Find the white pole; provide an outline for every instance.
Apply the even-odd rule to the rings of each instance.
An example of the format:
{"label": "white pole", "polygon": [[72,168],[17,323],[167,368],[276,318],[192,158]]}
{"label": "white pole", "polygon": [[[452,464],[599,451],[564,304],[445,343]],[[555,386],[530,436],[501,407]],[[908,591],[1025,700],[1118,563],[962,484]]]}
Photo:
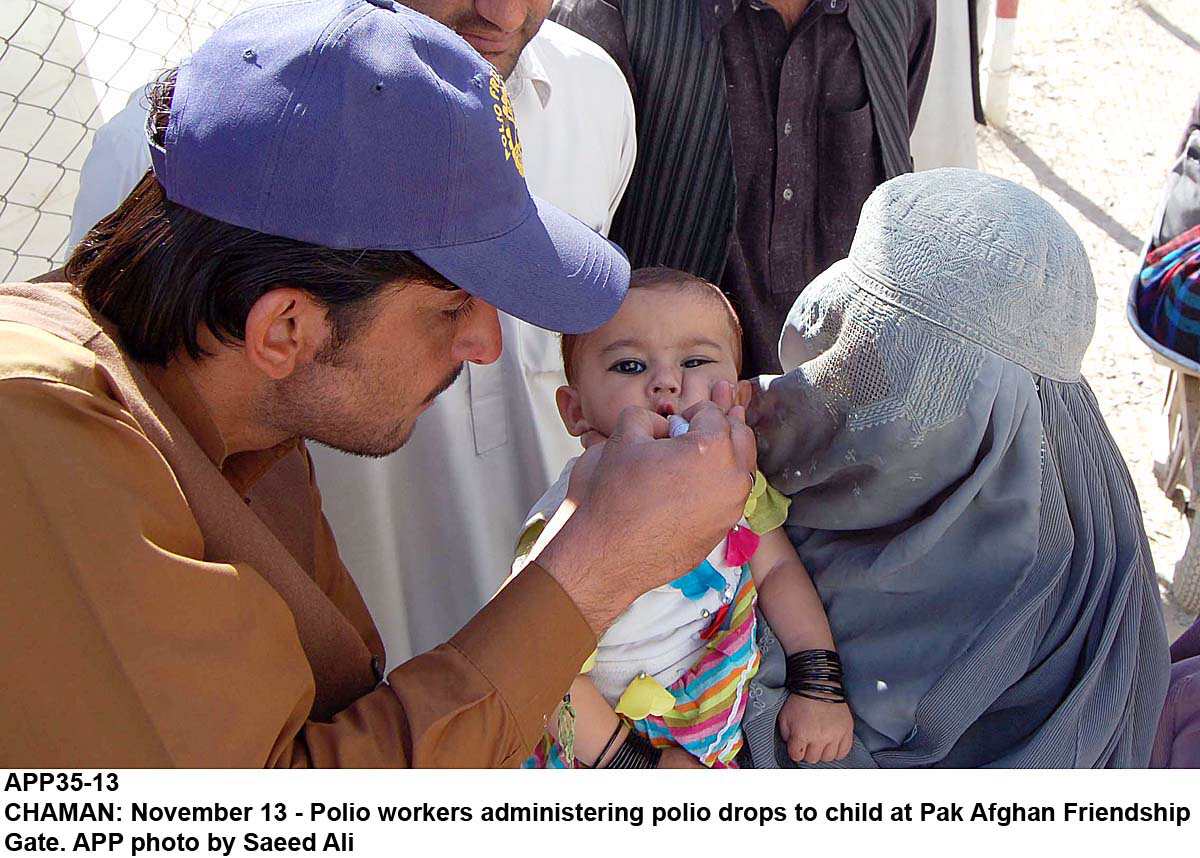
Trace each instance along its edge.
{"label": "white pole", "polygon": [[993,29],[984,105],[985,115],[990,124],[1001,127],[1006,125],[1010,79],[1012,71],[1017,11],[1019,0],[997,0],[995,25]]}

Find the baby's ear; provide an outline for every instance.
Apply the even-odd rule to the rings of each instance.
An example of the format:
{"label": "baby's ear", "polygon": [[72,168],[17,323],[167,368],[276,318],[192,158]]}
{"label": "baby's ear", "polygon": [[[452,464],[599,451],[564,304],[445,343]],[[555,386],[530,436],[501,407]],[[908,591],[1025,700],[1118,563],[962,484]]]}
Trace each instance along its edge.
{"label": "baby's ear", "polygon": [[591,428],[584,418],[578,392],[573,386],[563,385],[556,389],[556,403],[562,420],[566,429],[572,436],[580,437]]}
{"label": "baby's ear", "polygon": [[741,380],[737,382],[735,393],[735,406],[748,407],[752,398],[753,386],[751,382],[747,380]]}

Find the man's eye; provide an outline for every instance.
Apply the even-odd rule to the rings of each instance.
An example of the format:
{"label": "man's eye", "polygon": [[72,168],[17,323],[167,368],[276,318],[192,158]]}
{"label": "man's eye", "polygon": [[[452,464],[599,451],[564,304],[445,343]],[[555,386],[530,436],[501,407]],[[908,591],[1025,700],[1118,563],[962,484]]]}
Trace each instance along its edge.
{"label": "man's eye", "polygon": [[693,357],[683,361],[681,365],[684,369],[692,369],[697,367],[716,362],[711,359],[702,357]]}
{"label": "man's eye", "polygon": [[623,374],[638,374],[645,371],[645,364],[639,360],[631,359],[626,359],[617,362],[610,367],[610,371],[612,371]]}
{"label": "man's eye", "polygon": [[452,321],[458,321],[464,319],[471,314],[475,306],[473,296],[468,296],[468,298],[456,306],[445,311],[445,315]]}

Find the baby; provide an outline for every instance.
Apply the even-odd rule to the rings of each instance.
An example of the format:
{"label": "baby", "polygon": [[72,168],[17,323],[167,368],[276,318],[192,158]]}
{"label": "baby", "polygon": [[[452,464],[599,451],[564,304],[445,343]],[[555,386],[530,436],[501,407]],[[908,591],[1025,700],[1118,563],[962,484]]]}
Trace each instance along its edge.
{"label": "baby", "polygon": [[[792,691],[777,722],[792,759],[813,762],[840,759],[850,751],[853,725],[841,685],[841,671],[824,611],[811,580],[783,530],[788,501],[758,475],[742,520],[695,570],[680,570],[681,577],[642,596],[608,628],[555,717],[548,719],[549,734],[525,766],[670,767],[731,765],[742,745],[740,724],[749,683],[758,667],[755,602],[789,655],[787,687]],[[568,384],[557,390],[557,406],[568,431],[590,443],[609,437],[623,408],[636,405],[670,418],[673,429],[682,429],[678,414],[709,397],[713,386],[722,381],[737,385],[738,404],[746,405],[750,384],[737,381],[741,366],[741,327],[733,308],[720,290],[706,281],[670,268],[635,270],[627,298],[613,319],[591,334],[563,336],[562,351]],[[518,546],[517,566],[531,552],[543,527],[564,499],[574,460],[534,508]]]}

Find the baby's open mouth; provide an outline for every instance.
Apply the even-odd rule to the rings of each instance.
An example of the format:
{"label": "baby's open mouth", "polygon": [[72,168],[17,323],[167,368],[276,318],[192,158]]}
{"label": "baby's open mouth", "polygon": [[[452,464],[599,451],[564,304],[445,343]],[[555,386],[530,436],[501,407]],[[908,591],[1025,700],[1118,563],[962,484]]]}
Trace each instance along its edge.
{"label": "baby's open mouth", "polygon": [[656,410],[659,415],[664,417],[668,417],[676,413],[673,406],[669,404],[663,404],[658,406]]}

